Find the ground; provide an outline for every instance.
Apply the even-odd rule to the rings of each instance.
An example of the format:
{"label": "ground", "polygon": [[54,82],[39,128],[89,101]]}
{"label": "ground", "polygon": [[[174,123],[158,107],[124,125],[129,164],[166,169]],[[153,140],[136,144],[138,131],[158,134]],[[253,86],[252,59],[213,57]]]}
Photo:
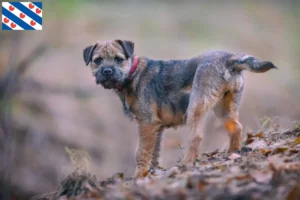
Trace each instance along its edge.
{"label": "ground", "polygon": [[167,169],[151,169],[144,179],[135,181],[130,178],[125,177],[126,172],[117,173],[105,180],[99,180],[94,176],[84,171],[77,170],[65,178],[55,192],[35,197],[34,199],[55,199],[60,200],[95,199],[162,199],[226,199],[286,199],[291,200],[296,199],[300,199],[300,127],[298,123],[295,128],[289,130],[281,131],[272,130],[253,134],[248,133],[246,140],[243,143],[243,148],[239,151],[230,154],[223,152],[216,151],[202,154],[194,166],[187,166],[177,165]]}

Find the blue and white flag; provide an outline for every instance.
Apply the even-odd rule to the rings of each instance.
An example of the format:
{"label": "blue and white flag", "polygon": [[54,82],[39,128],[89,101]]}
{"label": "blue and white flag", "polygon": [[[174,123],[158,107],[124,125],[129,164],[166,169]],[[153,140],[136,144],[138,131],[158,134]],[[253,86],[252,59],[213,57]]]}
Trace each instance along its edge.
{"label": "blue and white flag", "polygon": [[2,30],[42,30],[42,2],[2,2]]}

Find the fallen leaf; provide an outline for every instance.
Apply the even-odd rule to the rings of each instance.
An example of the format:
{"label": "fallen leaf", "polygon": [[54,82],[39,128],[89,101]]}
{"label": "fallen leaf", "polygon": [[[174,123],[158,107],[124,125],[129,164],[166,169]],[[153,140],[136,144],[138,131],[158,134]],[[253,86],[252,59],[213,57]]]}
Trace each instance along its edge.
{"label": "fallen leaf", "polygon": [[298,137],[294,140],[294,145],[300,144],[300,136]]}
{"label": "fallen leaf", "polygon": [[259,133],[254,136],[254,137],[263,138],[264,137],[264,133],[263,132],[259,132]]}
{"label": "fallen leaf", "polygon": [[269,171],[253,171],[255,172],[250,172],[251,177],[258,183],[264,183],[266,184],[270,182],[272,178],[273,172]]}
{"label": "fallen leaf", "polygon": [[289,152],[291,154],[295,154],[299,152],[299,150],[295,149],[290,149]]}
{"label": "fallen leaf", "polygon": [[260,151],[263,155],[267,157],[268,156],[272,153],[272,150],[268,149],[260,149]]}
{"label": "fallen leaf", "polygon": [[286,147],[277,147],[277,148],[273,150],[272,154],[274,155],[279,153],[283,153],[287,150],[289,149]]}
{"label": "fallen leaf", "polygon": [[260,149],[260,151],[263,155],[264,154],[268,151],[265,149]]}
{"label": "fallen leaf", "polygon": [[212,156],[213,156],[217,154],[218,152],[218,150],[216,150],[209,155]]}
{"label": "fallen leaf", "polygon": [[246,146],[247,145],[253,142],[254,140],[253,136],[254,137],[252,134],[248,133],[247,134],[247,138],[245,142]]}
{"label": "fallen leaf", "polygon": [[242,156],[236,153],[232,153],[228,158],[231,160],[233,160],[237,159],[241,157]]}
{"label": "fallen leaf", "polygon": [[246,175],[239,175],[235,177],[233,177],[237,180],[246,180],[252,177],[248,174],[244,174]]}
{"label": "fallen leaf", "polygon": [[250,133],[247,133],[247,138],[245,142],[246,145],[250,144],[256,139],[254,138],[259,138],[260,139],[264,137],[264,133],[262,132],[260,132],[254,135]]}
{"label": "fallen leaf", "polygon": [[263,140],[255,140],[255,141],[248,145],[246,146],[251,148],[254,149],[259,149],[266,148],[268,146],[266,142]]}

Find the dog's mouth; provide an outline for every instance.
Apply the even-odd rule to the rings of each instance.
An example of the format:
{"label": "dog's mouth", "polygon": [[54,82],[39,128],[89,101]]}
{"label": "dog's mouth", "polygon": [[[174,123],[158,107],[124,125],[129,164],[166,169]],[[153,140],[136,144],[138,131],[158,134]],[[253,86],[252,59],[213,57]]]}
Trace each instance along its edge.
{"label": "dog's mouth", "polygon": [[96,80],[96,84],[98,85],[98,84],[102,85],[105,89],[114,89],[118,88],[122,85],[119,81],[112,79],[107,79],[103,80]]}
{"label": "dog's mouth", "polygon": [[107,80],[100,83],[105,89],[111,89],[115,88],[115,87],[117,84],[117,82],[112,80]]}
{"label": "dog's mouth", "polygon": [[99,71],[94,75],[96,84],[99,85],[99,84],[103,86],[106,89],[117,89],[121,87],[122,87],[123,84],[125,79],[124,79],[122,75],[119,71],[116,70],[115,69],[113,74],[104,74],[104,75]]}

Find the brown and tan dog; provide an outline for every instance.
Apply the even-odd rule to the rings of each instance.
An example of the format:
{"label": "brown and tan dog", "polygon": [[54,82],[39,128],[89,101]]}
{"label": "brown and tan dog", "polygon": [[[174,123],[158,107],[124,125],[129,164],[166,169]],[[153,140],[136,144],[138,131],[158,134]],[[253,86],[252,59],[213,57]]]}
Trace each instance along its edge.
{"label": "brown and tan dog", "polygon": [[97,84],[101,84],[104,88],[114,90],[120,98],[123,104],[125,114],[137,121],[139,125],[139,142],[136,153],[136,168],[135,177],[138,178],[145,176],[151,165],[154,167],[159,165],[159,155],[162,133],[165,128],[179,126],[188,123],[192,137],[189,146],[182,162],[183,164],[194,163],[198,155],[200,143],[203,137],[203,120],[207,112],[212,109],[223,122],[229,133],[230,143],[228,152],[241,149],[241,142],[242,126],[238,119],[238,107],[242,94],[244,82],[243,75],[243,70],[246,70],[258,73],[268,71],[269,69],[276,68],[271,62],[263,62],[251,56],[239,53],[235,54],[223,51],[209,51],[191,59],[162,61],[163,60],[153,60],[142,57],[134,57],[134,43],[130,41],[120,40],[99,42],[84,49],[83,55],[86,65],[90,65],[93,74]]}

